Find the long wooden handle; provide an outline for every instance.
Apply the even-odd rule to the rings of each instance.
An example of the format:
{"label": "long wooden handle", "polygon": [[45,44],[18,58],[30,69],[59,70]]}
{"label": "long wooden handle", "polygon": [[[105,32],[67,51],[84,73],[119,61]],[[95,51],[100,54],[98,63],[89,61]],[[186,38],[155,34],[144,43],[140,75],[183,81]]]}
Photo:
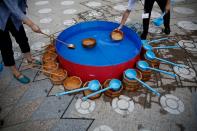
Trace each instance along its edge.
{"label": "long wooden handle", "polygon": [[58,39],[53,36],[50,35],[43,32],[41,32],[42,34],[50,38],[52,38],[58,41],[59,42],[64,43],[62,44],[69,45],[63,41],[62,41]]}
{"label": "long wooden handle", "polygon": [[61,75],[47,71],[42,69],[39,69],[31,67],[29,69],[37,70],[43,72],[47,73],[58,76],[62,77],[62,75]]}
{"label": "long wooden handle", "polygon": [[[22,67],[27,67],[32,65],[33,66],[37,66],[42,67],[40,66],[45,67],[49,67],[45,65],[42,65],[30,63],[31,64],[25,65]],[[23,61],[22,63],[24,63]]]}

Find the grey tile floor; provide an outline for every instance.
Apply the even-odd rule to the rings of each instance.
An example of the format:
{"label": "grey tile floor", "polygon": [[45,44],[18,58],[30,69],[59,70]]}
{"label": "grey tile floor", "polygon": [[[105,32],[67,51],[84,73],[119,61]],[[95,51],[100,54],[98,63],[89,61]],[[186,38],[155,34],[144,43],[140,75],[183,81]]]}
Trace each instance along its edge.
{"label": "grey tile floor", "polygon": [[[159,54],[163,57],[178,63],[182,63],[190,67],[190,69],[176,69],[166,64],[161,64],[159,68],[179,74],[175,79],[159,73],[154,73],[151,80],[146,83],[156,88],[160,92],[166,96],[159,98],[143,89],[135,93],[125,93],[119,97],[112,100],[104,96],[94,101],[81,102],[79,98],[83,94],[72,95],[60,97],[54,97],[55,93],[63,90],[63,86],[56,86],[51,83],[50,79],[45,76],[40,72],[33,70],[23,70],[22,72],[31,78],[31,84],[23,85],[14,80],[8,69],[4,68],[0,75],[0,130],[5,131],[40,131],[44,130],[61,131],[152,131],[197,131],[197,80],[196,76],[197,66],[197,0],[175,0],[172,8],[171,25],[172,32],[170,36],[175,38],[175,42],[166,41],[158,44],[163,45],[171,45],[177,42],[184,48],[174,49],[160,50]],[[77,23],[83,21],[95,20],[95,19],[119,22],[122,14],[125,9],[127,4],[127,0],[64,0],[32,0],[28,2],[28,16],[34,20],[46,33],[58,35],[64,29]],[[31,46],[32,52],[36,58],[40,59],[42,52],[41,45],[48,44],[50,40],[44,36],[34,33],[27,27],[25,27],[29,40]],[[141,15],[143,11],[143,0],[137,2],[135,11],[132,12],[127,22],[127,26],[139,33],[142,31],[142,24]],[[166,37],[161,32],[161,28],[150,25],[149,38]],[[23,66],[23,59],[19,48],[13,38],[15,57],[19,68]],[[152,18],[160,16],[161,12],[156,3],[152,13]]]}

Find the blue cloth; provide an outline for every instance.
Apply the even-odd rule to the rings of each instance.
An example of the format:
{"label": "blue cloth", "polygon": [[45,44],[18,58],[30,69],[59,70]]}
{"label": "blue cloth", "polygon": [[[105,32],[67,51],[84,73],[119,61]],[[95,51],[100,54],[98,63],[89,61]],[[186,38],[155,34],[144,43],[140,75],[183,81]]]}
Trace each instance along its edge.
{"label": "blue cloth", "polygon": [[11,19],[15,26],[18,31],[19,29],[19,28],[22,24],[22,20],[26,19],[28,17],[25,15],[27,6],[26,1],[27,0],[2,0],[4,1],[0,2],[0,29],[4,31],[7,23],[8,18],[11,17]]}

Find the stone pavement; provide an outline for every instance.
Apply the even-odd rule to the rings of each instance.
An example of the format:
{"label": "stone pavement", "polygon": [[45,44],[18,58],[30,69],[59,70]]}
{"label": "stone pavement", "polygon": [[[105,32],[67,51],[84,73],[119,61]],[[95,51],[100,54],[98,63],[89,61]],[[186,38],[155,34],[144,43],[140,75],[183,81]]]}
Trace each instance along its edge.
{"label": "stone pavement", "polygon": [[[168,59],[177,63],[183,63],[191,68],[180,69],[166,64],[160,64],[160,69],[171,71],[179,75],[175,79],[159,73],[154,73],[151,80],[146,82],[164,95],[160,98],[142,89],[135,93],[125,93],[119,97],[112,100],[104,96],[94,101],[82,102],[79,98],[82,94],[71,95],[60,97],[55,97],[54,94],[64,90],[63,86],[57,86],[52,84],[49,78],[48,78],[38,71],[28,69],[24,70],[21,69],[23,73],[31,78],[31,84],[23,85],[14,80],[9,70],[5,67],[0,74],[0,130],[5,131],[40,131],[44,130],[61,131],[197,131],[197,80],[196,76],[197,66],[197,0],[174,0],[171,19],[171,28],[172,32],[170,36],[176,40],[172,42],[166,41],[157,44],[164,45],[173,45],[177,43],[183,48],[173,49],[163,49],[159,51],[160,57]],[[81,21],[87,21],[97,19],[118,22],[120,21],[122,12],[126,9],[127,0],[66,0],[48,0],[44,1],[34,0],[28,0],[28,16],[34,20],[46,33],[57,35],[64,29]],[[43,52],[41,47],[49,43],[49,39],[44,36],[34,33],[27,27],[25,27],[34,56],[39,60]],[[140,33],[142,29],[142,24],[141,15],[143,11],[143,2],[138,1],[135,10],[130,16],[127,22],[127,26]],[[150,25],[150,33],[149,38],[164,37],[161,28]],[[15,41],[14,44],[15,58],[20,69],[24,62],[18,46]],[[152,13],[152,18],[159,17],[161,13],[156,3]]]}

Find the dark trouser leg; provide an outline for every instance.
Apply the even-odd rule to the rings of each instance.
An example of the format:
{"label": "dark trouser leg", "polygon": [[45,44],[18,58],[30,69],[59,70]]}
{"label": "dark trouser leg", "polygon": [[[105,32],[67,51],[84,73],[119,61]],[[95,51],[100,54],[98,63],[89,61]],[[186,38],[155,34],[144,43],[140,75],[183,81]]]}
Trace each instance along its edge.
{"label": "dark trouser leg", "polygon": [[[170,12],[169,12],[165,15],[164,16],[164,24],[165,28],[170,28]],[[163,13],[165,12],[165,8],[166,6],[167,0],[156,0],[159,6]]]}
{"label": "dark trouser leg", "polygon": [[12,48],[12,42],[10,38],[9,32],[6,30],[4,31],[0,30],[0,48],[2,56],[3,61],[5,66],[14,66],[15,64],[14,56],[13,56],[14,54]]}
{"label": "dark trouser leg", "polygon": [[30,52],[30,49],[27,36],[26,35],[23,25],[20,26],[19,31],[16,29],[12,21],[9,19],[9,24],[8,22],[9,28],[8,26],[10,33],[11,31],[11,34],[15,37],[16,41],[19,45],[20,48],[23,54],[24,53]]}
{"label": "dark trouser leg", "polygon": [[149,18],[144,18],[143,21],[143,32],[141,36],[141,39],[146,39],[148,33],[149,25],[149,24],[151,13],[153,6],[155,0],[145,0],[144,9],[144,13],[149,13]]}

